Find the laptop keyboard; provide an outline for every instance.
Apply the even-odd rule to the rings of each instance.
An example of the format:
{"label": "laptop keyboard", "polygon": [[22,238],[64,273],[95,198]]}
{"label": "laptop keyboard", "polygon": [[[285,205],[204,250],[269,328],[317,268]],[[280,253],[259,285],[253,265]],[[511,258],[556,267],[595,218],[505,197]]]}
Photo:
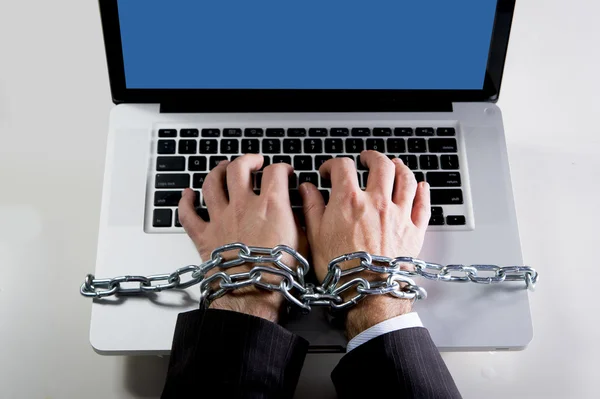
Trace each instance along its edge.
{"label": "laptop keyboard", "polygon": [[[248,153],[259,153],[264,155],[264,167],[276,163],[287,163],[293,166],[295,171],[289,180],[290,197],[292,208],[302,208],[302,202],[298,187],[305,182],[311,182],[319,188],[326,202],[330,197],[331,182],[318,174],[319,167],[329,159],[336,157],[348,157],[356,162],[359,185],[364,189],[368,183],[369,171],[360,161],[359,155],[364,149],[380,151],[390,158],[399,157],[414,173],[417,181],[427,181],[431,187],[432,215],[429,226],[467,226],[465,201],[461,176],[456,127],[403,127],[275,128],[170,128],[158,129],[152,177],[151,202],[148,225],[157,230],[181,227],[176,210],[183,189],[190,187],[196,191],[198,214],[206,220],[210,220],[202,194],[202,187],[209,172],[223,160],[231,160]],[[262,171],[254,173],[254,191],[260,193],[262,179]]]}

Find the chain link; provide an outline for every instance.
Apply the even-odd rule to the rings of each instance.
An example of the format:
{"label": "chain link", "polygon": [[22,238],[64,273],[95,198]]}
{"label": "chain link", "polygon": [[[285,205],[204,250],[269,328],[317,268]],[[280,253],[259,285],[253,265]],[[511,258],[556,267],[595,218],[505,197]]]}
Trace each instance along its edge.
{"label": "chain link", "polygon": [[[209,260],[199,265],[191,265],[180,268],[169,274],[159,274],[147,276],[122,276],[109,279],[97,279],[91,274],[87,275],[79,293],[86,297],[99,298],[115,295],[132,295],[176,289],[184,289],[200,284],[200,306],[206,308],[213,301],[234,290],[252,286],[269,291],[278,291],[291,303],[307,311],[311,311],[311,306],[325,306],[335,310],[346,310],[368,295],[388,295],[413,301],[427,298],[427,292],[415,283],[413,277],[421,277],[433,281],[487,284],[507,282],[524,282],[526,287],[533,290],[540,276],[533,268],[522,266],[503,267],[492,265],[442,265],[408,257],[391,258],[373,255],[366,252],[355,252],[333,259],[328,266],[328,271],[321,285],[317,286],[304,280],[311,267],[304,257],[292,248],[282,245],[271,248],[247,246],[241,243],[233,243],[219,247],[212,252]],[[229,274],[226,270],[243,264],[254,265],[248,272]],[[367,271],[381,275],[381,280],[371,281],[358,275]],[[296,268],[283,262],[283,256],[289,254]],[[237,251],[236,255],[229,260],[225,260],[223,253]],[[352,267],[342,268],[343,263],[352,262]],[[268,276],[275,276],[270,280],[280,282],[274,283],[264,280]],[[134,286],[123,287],[123,283],[138,283]],[[207,277],[212,270],[218,271]],[[348,278],[341,283],[342,278]]]}

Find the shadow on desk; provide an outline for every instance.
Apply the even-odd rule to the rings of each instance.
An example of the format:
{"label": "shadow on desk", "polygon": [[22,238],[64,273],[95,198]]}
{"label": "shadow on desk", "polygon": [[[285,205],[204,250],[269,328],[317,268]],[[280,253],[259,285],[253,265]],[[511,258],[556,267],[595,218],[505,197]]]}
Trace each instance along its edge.
{"label": "shadow on desk", "polygon": [[[159,398],[162,392],[167,372],[169,361],[169,356],[132,356],[125,359],[124,385],[134,398]],[[336,398],[334,387],[330,379],[330,374],[342,355],[338,354],[309,354],[306,358],[295,395],[296,399],[308,398],[315,399],[331,399]]]}

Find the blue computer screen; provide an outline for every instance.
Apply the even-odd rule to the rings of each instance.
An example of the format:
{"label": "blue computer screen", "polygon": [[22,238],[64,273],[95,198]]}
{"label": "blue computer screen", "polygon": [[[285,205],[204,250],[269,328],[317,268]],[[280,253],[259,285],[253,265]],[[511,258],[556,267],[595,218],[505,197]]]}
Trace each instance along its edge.
{"label": "blue computer screen", "polygon": [[497,0],[118,0],[118,7],[126,82],[127,88],[140,89],[452,89],[483,89]]}

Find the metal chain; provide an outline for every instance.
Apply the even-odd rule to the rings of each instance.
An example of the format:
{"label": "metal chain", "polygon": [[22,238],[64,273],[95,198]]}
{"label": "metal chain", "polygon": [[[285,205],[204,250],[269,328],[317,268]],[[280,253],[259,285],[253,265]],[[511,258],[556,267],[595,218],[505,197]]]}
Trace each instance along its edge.
{"label": "metal chain", "polygon": [[[533,268],[522,266],[503,267],[492,265],[440,265],[409,257],[392,258],[372,255],[366,252],[355,252],[333,259],[328,266],[328,273],[319,287],[304,280],[310,266],[304,257],[292,248],[284,245],[268,248],[247,246],[241,243],[223,245],[213,251],[209,260],[201,264],[182,267],[169,274],[161,274],[146,276],[123,276],[110,279],[97,279],[91,274],[87,275],[80,289],[81,294],[86,297],[101,298],[114,295],[133,295],[175,289],[184,289],[200,284],[200,306],[206,308],[213,301],[231,291],[250,286],[254,286],[267,291],[279,291],[289,302],[309,312],[312,306],[326,306],[334,310],[344,310],[354,305],[368,295],[390,295],[401,299],[418,300],[427,298],[426,290],[415,284],[413,277],[421,277],[431,280],[446,282],[470,282],[485,284],[521,281],[530,289],[534,288],[539,276]],[[367,271],[383,275],[381,280],[373,281],[357,276],[340,283],[342,278],[356,275]],[[243,264],[252,264],[252,268],[247,272],[228,274],[225,270]],[[282,261],[284,254],[290,255],[298,267],[293,268]],[[267,283],[263,278],[269,274],[280,278],[278,284]],[[230,260],[225,260],[223,253],[237,250],[237,256]],[[358,266],[342,269],[341,264],[359,261]],[[122,283],[140,283],[135,287],[121,287]],[[211,270],[220,270],[207,277]]]}

